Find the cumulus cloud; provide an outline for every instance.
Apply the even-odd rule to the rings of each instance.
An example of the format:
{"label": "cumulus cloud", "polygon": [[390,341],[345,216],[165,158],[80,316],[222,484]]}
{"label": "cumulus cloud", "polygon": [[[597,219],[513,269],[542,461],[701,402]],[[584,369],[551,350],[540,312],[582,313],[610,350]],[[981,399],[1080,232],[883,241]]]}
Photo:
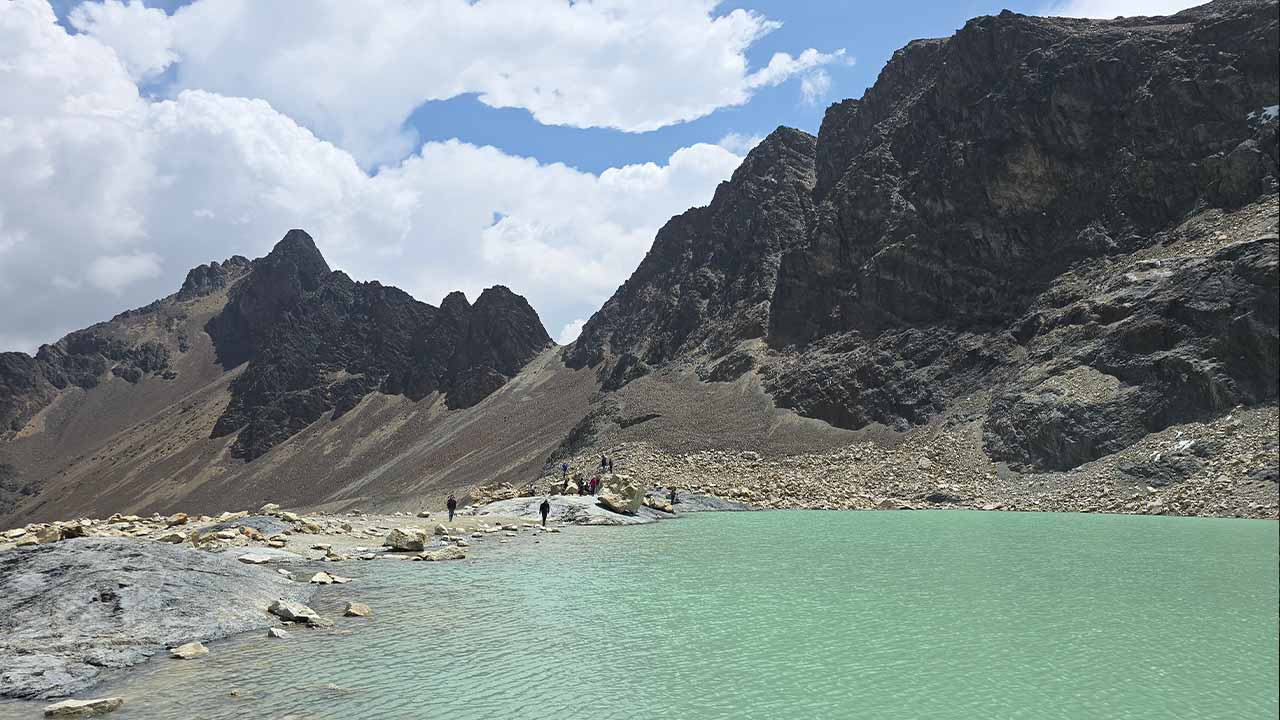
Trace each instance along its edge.
{"label": "cumulus cloud", "polygon": [[145,7],[141,0],[130,0],[126,3],[119,0],[107,0],[101,3],[84,3],[74,8],[69,15],[69,21],[79,31],[92,35],[116,52],[135,81],[149,79],[160,73],[178,57],[172,49],[173,37],[171,24],[164,10]]}
{"label": "cumulus cloud", "polygon": [[[139,281],[150,278],[155,278],[161,275],[161,261],[159,255],[151,252],[141,252],[132,254],[95,257],[89,264],[86,273],[87,280],[95,287],[116,294]],[[63,289],[75,289],[79,287],[77,282],[64,278],[54,277],[54,286]]]}
{"label": "cumulus cloud", "polygon": [[692,205],[705,203],[741,160],[733,149],[705,143],[677,150],[665,162],[628,165],[593,174],[456,141],[426,143],[407,159],[369,176],[347,150],[323,140],[264,100],[230,97],[202,90],[186,90],[167,100],[153,101],[138,94],[136,70],[92,33],[68,35],[42,0],[8,0],[0,4],[0,152],[0,324],[0,342],[23,349],[175,291],[187,267],[236,254],[261,256],[292,226],[309,230],[332,265],[359,279],[375,279],[399,286],[426,301],[436,303],[449,291],[462,288],[473,300],[482,288],[500,282],[527,296],[549,328],[559,328],[593,311],[636,266],[662,222]]}
{"label": "cumulus cloud", "polygon": [[819,69],[806,75],[801,82],[801,92],[804,103],[810,105],[814,105],[825,99],[830,89],[831,79],[826,71]]}
{"label": "cumulus cloud", "polygon": [[1067,0],[1048,4],[1041,14],[1068,17],[1098,18],[1107,19],[1122,16],[1128,17],[1169,15],[1202,4],[1206,0]]}
{"label": "cumulus cloud", "polygon": [[730,152],[740,156],[744,156],[759,143],[763,141],[763,136],[758,135],[748,136],[735,132],[731,132],[722,137],[717,144]]}
{"label": "cumulus cloud", "polygon": [[416,140],[401,124],[419,104],[472,93],[490,107],[527,109],[540,123],[641,132],[702,117],[721,107],[745,104],[757,89],[778,84],[823,65],[844,61],[844,50],[776,53],[764,68],[749,69],[745,50],[780,24],[741,8],[717,16],[715,0],[601,0],[571,3],[566,0],[433,0],[422,2],[325,0],[254,2],[239,0],[196,0],[167,18],[168,34],[115,32],[127,16],[151,25],[156,11],[110,0],[75,11],[76,23],[145,71],[152,72],[172,53],[177,59],[175,87],[263,99],[314,132],[352,152],[365,168],[401,159]]}
{"label": "cumulus cloud", "polygon": [[564,326],[558,336],[557,341],[560,345],[567,345],[575,341],[579,336],[586,322],[584,318],[580,318],[572,321]]}

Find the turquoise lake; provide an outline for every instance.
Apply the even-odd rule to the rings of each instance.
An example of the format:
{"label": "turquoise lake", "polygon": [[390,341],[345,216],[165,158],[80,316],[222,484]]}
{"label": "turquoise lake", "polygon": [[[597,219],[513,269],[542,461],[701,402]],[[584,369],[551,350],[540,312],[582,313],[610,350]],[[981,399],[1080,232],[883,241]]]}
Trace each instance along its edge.
{"label": "turquoise lake", "polygon": [[[111,679],[81,696],[123,695],[128,704],[112,718],[663,718],[970,718],[1274,719],[1280,711],[1278,681],[1278,526],[1275,522],[1162,517],[958,512],[787,512],[711,514],[632,528],[576,528],[460,563],[350,563],[341,567],[356,583],[323,591],[314,605],[330,615],[348,598],[372,605],[373,619],[339,619],[336,631],[292,631],[288,640],[268,640],[259,633],[210,644],[210,657],[189,662],[160,659]],[[0,705],[0,717],[33,717],[32,706]]]}

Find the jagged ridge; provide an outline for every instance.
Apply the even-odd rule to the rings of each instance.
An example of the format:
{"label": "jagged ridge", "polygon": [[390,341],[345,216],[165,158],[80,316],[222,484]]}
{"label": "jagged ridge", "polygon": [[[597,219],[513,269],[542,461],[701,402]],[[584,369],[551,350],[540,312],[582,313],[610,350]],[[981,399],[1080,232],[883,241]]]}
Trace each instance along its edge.
{"label": "jagged ridge", "polygon": [[[708,381],[725,381],[755,370],[777,404],[849,429],[877,423],[903,429],[936,417],[956,396],[992,392],[985,431],[991,456],[1036,468],[1067,468],[1126,446],[1144,434],[1186,419],[1276,398],[1277,362],[1275,240],[1255,236],[1209,257],[1166,257],[1138,288],[1121,289],[1125,273],[1140,256],[1177,239],[1178,224],[1212,208],[1230,209],[1276,197],[1277,121],[1259,111],[1277,103],[1277,3],[1221,0],[1171,17],[1099,21],[1002,15],[972,20],[950,39],[915,41],[895,55],[861,100],[846,100],[829,108],[816,141],[782,128],[757,147],[709,205],[671,219],[636,272],[587,324],[565,360],[598,368],[606,389],[615,389],[667,363],[692,363]],[[1044,399],[1058,378],[1086,376],[1104,385],[1119,383],[1119,397],[1097,393],[1082,401]],[[1045,325],[1066,306],[1076,307],[1069,334]],[[1214,300],[1193,300],[1204,286],[1215,287]]]}
{"label": "jagged ridge", "polygon": [[252,272],[232,290],[227,306],[206,325],[222,364],[228,369],[247,362],[249,367],[231,384],[232,400],[212,430],[215,438],[238,432],[232,455],[252,460],[329,412],[335,418],[354,407],[366,394],[376,391],[419,400],[434,392],[444,393],[450,409],[470,407],[498,388],[551,342],[536,313],[521,296],[500,285],[485,290],[472,306],[460,291],[448,295],[439,309],[416,300],[399,289],[374,282],[355,282],[342,272],[331,271],[309,236],[301,230],[291,230],[269,255],[253,263]]}

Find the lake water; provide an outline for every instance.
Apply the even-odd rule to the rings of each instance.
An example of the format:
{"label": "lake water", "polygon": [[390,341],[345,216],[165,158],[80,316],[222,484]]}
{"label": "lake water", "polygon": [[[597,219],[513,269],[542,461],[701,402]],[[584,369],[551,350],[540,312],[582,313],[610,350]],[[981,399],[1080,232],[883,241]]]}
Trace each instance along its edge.
{"label": "lake water", "polygon": [[85,696],[124,695],[128,703],[114,718],[591,718],[885,718],[932,719],[1018,718],[1229,719],[1278,717],[1278,530],[1275,522],[1153,517],[955,512],[794,512],[705,515],[646,527],[569,529],[535,544],[460,563],[365,563],[344,565],[358,582],[322,592],[317,607],[331,613],[346,598],[369,603],[373,619],[339,619],[337,632],[294,630],[287,641],[248,636],[211,644],[211,657],[189,663],[162,659],[116,677]]}

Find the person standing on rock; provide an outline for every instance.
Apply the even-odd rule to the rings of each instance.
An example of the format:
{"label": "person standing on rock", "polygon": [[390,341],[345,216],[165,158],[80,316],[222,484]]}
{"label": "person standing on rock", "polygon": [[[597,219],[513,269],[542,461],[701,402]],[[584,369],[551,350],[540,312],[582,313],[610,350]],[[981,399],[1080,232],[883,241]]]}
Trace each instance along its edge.
{"label": "person standing on rock", "polygon": [[597,475],[592,478],[590,482],[590,491],[591,495],[595,496],[597,494],[600,483],[600,477]]}
{"label": "person standing on rock", "polygon": [[669,496],[670,496],[669,501],[673,507],[677,502],[677,492],[676,487],[673,485],[671,486]]}
{"label": "person standing on rock", "polygon": [[614,470],[613,458],[607,458],[607,469],[608,473],[613,474]]}
{"label": "person standing on rock", "polygon": [[607,466],[607,460],[606,456],[602,454],[600,461],[600,468],[601,472],[604,472]]}
{"label": "person standing on rock", "polygon": [[551,506],[548,498],[544,498],[539,507],[539,511],[542,519],[542,525],[545,529],[547,522]]}
{"label": "person standing on rock", "polygon": [[450,493],[446,505],[448,513],[449,522],[453,522],[457,506],[457,501],[454,496]]}
{"label": "person standing on rock", "polygon": [[562,473],[562,477],[567,480],[568,475],[567,475],[569,467],[568,462],[563,462],[561,466]]}

